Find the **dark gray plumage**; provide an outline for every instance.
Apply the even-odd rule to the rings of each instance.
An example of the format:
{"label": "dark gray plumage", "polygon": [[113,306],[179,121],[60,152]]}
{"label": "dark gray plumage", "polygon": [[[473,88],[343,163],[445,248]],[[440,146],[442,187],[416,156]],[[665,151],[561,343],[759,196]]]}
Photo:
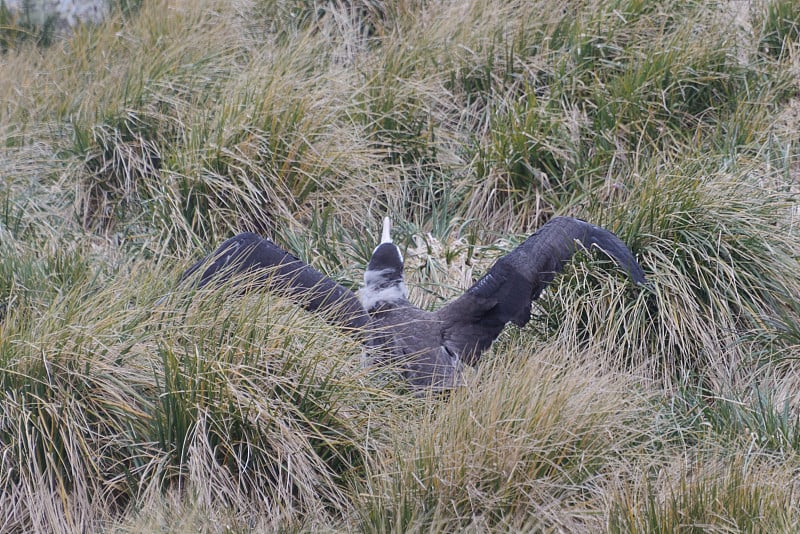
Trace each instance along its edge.
{"label": "dark gray plumage", "polygon": [[461,384],[463,364],[476,365],[482,352],[488,348],[509,322],[522,327],[529,321],[531,305],[580,246],[587,248],[597,247],[616,261],[638,285],[646,282],[643,270],[624,243],[610,231],[575,218],[555,217],[511,252],[501,258],[461,296],[436,311],[425,311],[409,303],[403,276],[403,259],[399,248],[392,243],[388,217],[384,222],[381,244],[376,247],[365,272],[364,283],[357,300],[353,293],[267,240],[251,233],[240,234],[224,242],[212,256],[213,261],[202,260],[187,270],[182,280],[206,265],[198,283],[202,287],[213,280],[224,281],[239,273],[253,273],[248,286],[262,285],[295,298],[309,311],[324,311],[328,321],[360,334],[373,363],[398,365],[407,381],[416,388],[450,389]]}
{"label": "dark gray plumage", "polygon": [[212,255],[195,263],[181,276],[181,282],[205,267],[196,286],[202,287],[212,282],[222,283],[235,276],[246,281],[247,289],[265,286],[269,289],[283,294],[296,300],[308,311],[330,311],[328,318],[337,325],[358,331],[367,325],[369,317],[353,292],[337,283],[268,240],[250,232],[243,232],[223,242]]}

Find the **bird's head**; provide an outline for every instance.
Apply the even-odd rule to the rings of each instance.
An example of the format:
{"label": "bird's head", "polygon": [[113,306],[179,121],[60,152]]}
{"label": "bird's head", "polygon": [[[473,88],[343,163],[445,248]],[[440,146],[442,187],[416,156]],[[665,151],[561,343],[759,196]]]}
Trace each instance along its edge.
{"label": "bird's head", "polygon": [[373,252],[364,275],[364,286],[359,293],[359,298],[368,312],[373,310],[382,303],[390,304],[399,302],[407,298],[408,292],[404,282],[403,271],[404,264],[402,254],[397,246],[393,244],[391,237],[391,221],[387,216],[383,222],[383,226],[380,244],[375,248]]}

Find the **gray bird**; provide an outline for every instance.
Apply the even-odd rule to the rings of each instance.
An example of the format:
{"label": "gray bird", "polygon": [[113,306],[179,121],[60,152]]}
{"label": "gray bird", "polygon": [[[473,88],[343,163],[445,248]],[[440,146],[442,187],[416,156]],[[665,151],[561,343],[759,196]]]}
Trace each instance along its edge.
{"label": "gray bird", "polygon": [[363,341],[369,364],[397,366],[412,388],[446,390],[462,385],[463,363],[475,366],[483,354],[509,322],[521,327],[529,321],[532,303],[579,248],[598,248],[618,263],[637,284],[645,284],[644,272],[626,245],[612,232],[581,220],[567,217],[553,218],[508,254],[502,257],[476,282],[459,297],[435,311],[422,310],[410,303],[403,273],[404,262],[400,249],[391,241],[389,217],[384,220],[381,242],[374,250],[364,275],[364,284],[357,295],[269,241],[249,231],[226,240],[214,253],[191,266],[180,279],[185,280],[205,266],[197,286],[237,279],[246,283],[245,289],[266,288],[294,299],[307,310],[322,313],[328,321],[351,332]]}

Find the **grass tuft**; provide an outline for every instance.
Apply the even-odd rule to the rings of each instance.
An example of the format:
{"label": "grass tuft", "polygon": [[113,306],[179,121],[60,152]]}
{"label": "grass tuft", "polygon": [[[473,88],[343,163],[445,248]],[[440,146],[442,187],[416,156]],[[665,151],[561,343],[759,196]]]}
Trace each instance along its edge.
{"label": "grass tuft", "polygon": [[[668,0],[386,2],[381,0],[220,2],[117,2],[104,21],[50,34],[0,10],[0,457],[0,531],[456,531],[797,531],[798,375],[796,365],[800,334],[796,193],[798,189],[797,7],[785,0],[709,3]],[[536,304],[529,327],[505,331],[463,390],[448,397],[411,398],[389,373],[374,375],[360,369],[360,345],[275,295],[177,287],[180,271],[234,233],[249,229],[263,234],[349,288],[358,288],[385,215],[392,217],[413,301],[432,310],[457,294],[552,215],[574,215],[615,231],[638,257],[651,284],[638,288],[602,254],[579,252]]]}

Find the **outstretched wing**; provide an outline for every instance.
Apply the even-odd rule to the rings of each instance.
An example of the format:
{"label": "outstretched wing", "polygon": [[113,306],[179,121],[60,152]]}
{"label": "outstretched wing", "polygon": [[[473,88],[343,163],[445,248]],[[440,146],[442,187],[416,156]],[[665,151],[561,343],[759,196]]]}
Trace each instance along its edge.
{"label": "outstretched wing", "polygon": [[474,365],[483,351],[491,345],[508,322],[523,326],[529,321],[531,305],[581,245],[588,249],[596,246],[616,261],[631,277],[636,283],[645,283],[644,272],[625,244],[610,231],[577,219],[566,217],[558,217],[552,219],[513,251],[498,260],[489,271],[461,296],[435,313],[442,325],[445,345],[460,355],[465,362]]}
{"label": "outstretched wing", "polygon": [[358,331],[367,324],[369,317],[354,293],[282,249],[272,242],[248,231],[237,235],[223,242],[215,252],[191,266],[181,277],[182,282],[204,267],[197,285],[202,287],[210,283],[222,283],[239,278],[245,283],[247,289],[264,288],[292,298],[307,310],[313,312],[323,312],[326,319],[334,325]]}

